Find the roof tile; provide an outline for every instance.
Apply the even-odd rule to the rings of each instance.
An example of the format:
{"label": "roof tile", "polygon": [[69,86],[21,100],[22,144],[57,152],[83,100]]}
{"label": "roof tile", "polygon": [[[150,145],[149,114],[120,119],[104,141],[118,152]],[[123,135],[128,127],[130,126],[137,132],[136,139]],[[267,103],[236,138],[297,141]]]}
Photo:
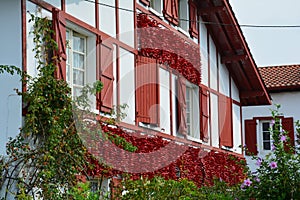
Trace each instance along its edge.
{"label": "roof tile", "polygon": [[258,68],[261,75],[265,83],[267,88],[269,91],[284,90],[291,90],[291,89],[295,90],[299,90],[300,88],[300,65],[283,65],[281,66],[274,66],[260,67]]}

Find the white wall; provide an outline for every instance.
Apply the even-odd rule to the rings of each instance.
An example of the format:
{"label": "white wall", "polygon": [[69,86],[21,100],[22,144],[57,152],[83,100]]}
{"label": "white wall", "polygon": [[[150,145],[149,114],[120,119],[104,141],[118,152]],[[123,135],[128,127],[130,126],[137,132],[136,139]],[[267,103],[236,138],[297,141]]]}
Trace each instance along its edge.
{"label": "white wall", "polygon": [[[22,28],[21,17],[21,1],[17,0],[10,0],[8,1],[1,1],[0,12],[0,25],[1,29],[0,36],[0,42],[1,46],[0,51],[0,65],[13,65],[17,67],[22,68],[22,38],[21,32]],[[12,76],[7,74],[0,74],[0,119],[0,154],[5,154],[5,145],[9,137],[15,137],[19,133],[19,129],[21,126],[22,121],[21,114],[21,98],[15,94],[14,88],[21,89],[20,77],[16,75]]]}
{"label": "white wall", "polygon": [[238,102],[240,102],[239,91],[239,90],[233,79],[231,77],[231,98],[237,101]]}
{"label": "white wall", "polygon": [[170,92],[169,87],[170,83],[169,72],[161,68],[159,68],[159,83],[160,107],[160,127],[165,130],[163,131],[162,132],[170,134],[171,130],[170,124]]}
{"label": "white wall", "polygon": [[33,40],[34,36],[31,32],[33,31],[33,26],[34,22],[33,21],[29,22],[28,20],[32,18],[31,17],[30,15],[32,14],[39,17],[46,17],[50,19],[52,19],[52,13],[44,9],[42,9],[38,6],[28,1],[26,3],[26,12],[27,10],[26,17],[26,50],[27,62],[26,66],[27,68],[27,72],[30,76],[35,77],[37,76],[38,72],[37,68],[38,64],[36,59],[34,58],[35,54],[35,52],[33,50],[35,45],[34,44]]}
{"label": "white wall", "polygon": [[200,51],[201,69],[201,75],[202,81],[201,79],[202,84],[208,86],[208,57],[207,46],[208,48],[207,41],[207,29],[204,23],[201,23],[202,22],[203,22],[202,18],[200,17]]}
{"label": "white wall", "polygon": [[60,9],[61,9],[61,0],[43,0],[46,2]]}
{"label": "white wall", "polygon": [[135,76],[134,69],[135,63],[134,54],[122,48],[120,48],[120,78],[119,82],[120,92],[120,104],[126,104],[130,107],[123,111],[127,114],[127,116],[123,121],[130,124],[135,124]]}
{"label": "white wall", "polygon": [[212,146],[217,147],[219,147],[219,125],[218,121],[219,117],[218,106],[218,96],[212,93],[210,93],[211,115],[211,138]]}
{"label": "white wall", "polygon": [[[119,36],[121,41],[131,46],[132,47],[134,47],[134,12],[132,12],[124,10],[119,10],[119,30],[120,34]],[[123,1],[119,1],[119,7],[122,8],[130,10],[134,10],[134,1],[132,0],[121,0]]]}
{"label": "white wall", "polygon": [[[300,93],[299,91],[297,92],[290,92],[272,93],[270,94],[272,99],[272,105],[266,106],[257,106],[243,107],[243,133],[245,133],[244,130],[244,120],[248,119],[252,119],[254,117],[271,117],[271,109],[275,109],[275,104],[279,104],[281,105],[280,112],[283,113],[284,117],[293,117],[295,122],[296,120],[300,120],[300,110],[299,103],[300,97]],[[256,168],[255,161],[252,161],[250,157],[246,155],[247,162],[248,162],[251,169],[253,170]],[[259,154],[258,156],[263,156]]]}
{"label": "white wall", "polygon": [[94,27],[95,27],[95,3],[79,0],[66,0],[66,12],[81,20]]}
{"label": "white wall", "polygon": [[216,47],[213,40],[212,39],[210,35],[209,38],[209,46],[210,66],[210,88],[211,88],[217,91],[218,90],[218,86],[217,83],[218,77],[217,58]]}
{"label": "white wall", "polygon": [[[108,6],[107,6],[99,4],[99,24],[100,30],[108,34],[113,37],[116,37],[116,10],[114,7],[116,6],[115,4],[115,0],[102,0],[101,3],[108,5],[110,5]],[[113,7],[109,7],[109,6],[111,6]]]}
{"label": "white wall", "polygon": [[238,146],[242,145],[242,137],[241,128],[242,124],[240,112],[240,106],[236,105],[237,104],[232,104],[232,112],[233,130],[233,146],[232,150],[237,153],[242,153],[242,149]]}
{"label": "white wall", "polygon": [[224,66],[226,65],[221,63],[221,61],[220,57],[221,57],[220,55],[218,56],[219,60],[218,58],[219,66],[219,92],[229,97],[230,95],[230,83],[229,72],[226,66]]}
{"label": "white wall", "polygon": [[280,104],[281,106],[280,110],[284,115],[286,117],[294,117],[294,119],[299,119],[300,121],[300,108],[299,104],[300,96],[300,92],[282,92],[280,93],[271,93],[272,103],[274,105],[268,106],[259,106],[243,107],[243,119],[252,119],[252,117],[271,116],[271,112],[270,109],[274,109],[275,108],[274,104]]}

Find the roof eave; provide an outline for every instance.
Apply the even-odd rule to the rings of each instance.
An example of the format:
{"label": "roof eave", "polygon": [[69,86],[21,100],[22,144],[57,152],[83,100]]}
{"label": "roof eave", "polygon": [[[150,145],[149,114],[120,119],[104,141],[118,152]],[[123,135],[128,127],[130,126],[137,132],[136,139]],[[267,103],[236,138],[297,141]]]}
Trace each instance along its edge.
{"label": "roof eave", "polygon": [[[271,98],[259,73],[257,67],[244,37],[241,29],[234,14],[232,9],[227,0],[207,0],[200,3],[199,4],[200,9],[208,11],[202,14],[204,19],[205,18],[214,24],[206,25],[210,32],[215,35],[212,36],[220,52],[219,52],[222,57],[222,61],[227,67],[230,73],[234,79],[241,94],[240,97],[242,106],[261,105],[271,105]],[[208,12],[211,8],[212,12]]]}

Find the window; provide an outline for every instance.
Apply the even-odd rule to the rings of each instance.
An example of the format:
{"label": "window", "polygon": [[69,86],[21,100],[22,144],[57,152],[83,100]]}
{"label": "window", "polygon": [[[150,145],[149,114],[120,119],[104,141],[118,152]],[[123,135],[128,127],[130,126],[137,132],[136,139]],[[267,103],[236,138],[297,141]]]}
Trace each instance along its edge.
{"label": "window", "polygon": [[261,122],[261,134],[262,138],[263,150],[271,150],[271,136],[270,131],[271,125],[270,127],[270,122]]}
{"label": "window", "polygon": [[179,23],[180,29],[181,27],[184,31],[188,31],[189,29],[189,20],[188,22],[189,17],[188,2],[187,0],[179,0]]}
{"label": "window", "polygon": [[[59,71],[57,72],[61,72],[62,74],[61,78],[64,78],[71,89],[72,97],[80,96],[82,88],[86,85],[93,85],[96,81],[96,44],[96,35],[77,25],[72,23],[66,22],[67,29],[61,29],[60,32],[61,34],[65,33],[66,42],[64,45],[66,59],[63,66],[62,64]],[[96,107],[96,98],[94,94],[88,95],[89,103],[89,107],[90,111],[97,112]]]}
{"label": "window", "polygon": [[192,137],[194,139],[200,139],[199,118],[200,120],[199,113],[199,92],[198,87],[188,82],[187,81],[186,88],[186,117],[187,131],[187,135]]}
{"label": "window", "polygon": [[66,80],[69,85],[71,88],[72,92],[72,96],[79,96],[81,90],[84,86],[86,82],[86,37],[83,36],[76,32],[71,30],[67,30],[67,34],[66,37],[68,42],[67,49],[67,55]]}
{"label": "window", "polygon": [[[272,138],[270,132],[270,128],[273,129],[280,126],[271,126],[273,118],[271,117],[264,117],[261,120],[260,117],[256,118],[245,120],[245,143],[249,152],[245,154],[249,156],[249,153],[256,155],[259,153],[264,155],[268,151],[272,149]],[[288,135],[290,139],[290,145],[293,146],[295,145],[294,138],[295,138],[294,133],[294,127],[293,118],[291,117],[283,117],[279,119],[282,126],[282,129],[288,132]]]}
{"label": "window", "polygon": [[151,0],[150,2],[150,6],[151,8],[159,13],[161,13],[162,9],[162,0]]}
{"label": "window", "polygon": [[192,108],[193,110],[192,106],[193,104],[192,93],[192,89],[191,87],[187,87],[186,90],[186,105],[187,121],[187,126],[189,136],[191,133],[191,128],[192,122],[191,124],[192,114]]}
{"label": "window", "polygon": [[110,189],[110,185],[111,179],[110,179],[103,177],[100,179],[94,179],[90,180],[90,186],[91,192],[95,193],[99,193],[99,191],[102,198],[103,198],[108,195],[109,197]]}

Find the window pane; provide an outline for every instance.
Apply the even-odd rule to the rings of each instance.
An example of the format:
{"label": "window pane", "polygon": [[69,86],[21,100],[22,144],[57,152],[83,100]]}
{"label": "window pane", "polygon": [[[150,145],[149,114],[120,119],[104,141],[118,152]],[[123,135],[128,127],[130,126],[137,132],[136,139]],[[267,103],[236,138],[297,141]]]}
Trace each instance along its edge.
{"label": "window pane", "polygon": [[84,53],[84,38],[78,37],[79,36],[74,36],[73,41],[73,47],[75,51],[78,51]]}
{"label": "window pane", "polygon": [[270,142],[264,142],[263,145],[264,150],[270,150],[271,148]]}
{"label": "window pane", "polygon": [[81,95],[81,91],[82,89],[77,87],[73,87],[73,96],[75,97],[79,97],[77,96]]}
{"label": "window pane", "polygon": [[263,140],[270,140],[270,133],[268,132],[264,132],[263,135]]}
{"label": "window pane", "polygon": [[79,53],[74,53],[73,56],[73,67],[76,68],[84,69],[84,55],[78,54]]}
{"label": "window pane", "polygon": [[269,123],[265,123],[261,124],[263,125],[263,131],[268,131],[269,129]]}
{"label": "window pane", "polygon": [[70,65],[67,65],[66,70],[66,80],[69,84],[70,80]]}
{"label": "window pane", "polygon": [[85,72],[81,71],[74,69],[73,72],[73,82],[74,84],[83,86],[84,84],[84,73]]}

